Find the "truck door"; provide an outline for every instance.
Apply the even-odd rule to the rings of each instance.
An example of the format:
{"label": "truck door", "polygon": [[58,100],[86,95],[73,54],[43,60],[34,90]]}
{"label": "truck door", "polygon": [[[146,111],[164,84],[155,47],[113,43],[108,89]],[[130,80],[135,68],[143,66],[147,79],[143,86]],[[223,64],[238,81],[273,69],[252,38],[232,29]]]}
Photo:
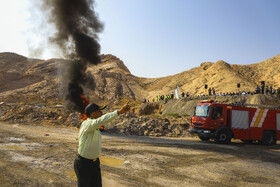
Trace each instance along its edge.
{"label": "truck door", "polygon": [[219,106],[214,106],[213,109],[211,117],[210,126],[210,128],[215,129],[219,127],[220,126],[225,126],[226,124],[225,113],[227,112],[223,112],[223,108],[225,107]]}

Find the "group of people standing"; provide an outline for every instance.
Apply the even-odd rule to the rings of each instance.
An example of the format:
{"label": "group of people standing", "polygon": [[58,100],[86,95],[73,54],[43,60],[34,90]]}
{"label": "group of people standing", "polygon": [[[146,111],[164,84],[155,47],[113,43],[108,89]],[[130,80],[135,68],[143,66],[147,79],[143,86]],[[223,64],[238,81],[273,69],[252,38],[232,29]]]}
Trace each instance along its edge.
{"label": "group of people standing", "polygon": [[[174,99],[175,97],[174,98],[174,93],[172,92],[171,94],[167,95],[158,95],[156,98],[156,100],[153,99],[153,103],[154,101],[167,100]],[[181,94],[181,98],[185,97],[189,97],[191,95],[187,92],[188,93],[182,92]]]}
{"label": "group of people standing", "polygon": [[258,94],[274,95],[277,95],[279,98],[280,94],[280,88],[276,89],[275,90],[272,86],[268,87],[270,86],[263,86],[261,87],[257,86],[255,90],[255,93]]}
{"label": "group of people standing", "polygon": [[168,99],[166,100],[170,99],[174,99],[174,93],[173,92],[169,95],[160,95],[156,97],[156,101],[164,100]]}
{"label": "group of people standing", "polygon": [[215,91],[214,87],[208,89],[209,96],[214,95],[216,95],[216,91]]}
{"label": "group of people standing", "polygon": [[185,93],[183,91],[181,95],[183,99],[183,97],[189,97],[190,96],[189,92]]}
{"label": "group of people standing", "polygon": [[[209,96],[225,96],[244,95],[251,95],[258,94],[275,95],[279,97],[280,97],[280,88],[276,89],[275,89],[271,86],[263,86],[263,84],[260,88],[258,85],[255,89],[255,91],[250,91],[246,92],[246,91],[235,92],[231,92],[217,93],[214,87],[210,87],[208,90],[208,95]],[[167,101],[175,98],[174,93],[173,91],[171,94],[165,95],[159,95],[154,99],[152,99],[152,102],[163,101]],[[180,93],[180,98],[188,97],[192,96],[187,91],[186,94],[183,90],[181,94]],[[199,97],[206,96],[207,96],[207,95],[203,94],[199,94],[201,95],[195,95]],[[150,101],[145,99],[144,98],[143,103],[150,102]]]}

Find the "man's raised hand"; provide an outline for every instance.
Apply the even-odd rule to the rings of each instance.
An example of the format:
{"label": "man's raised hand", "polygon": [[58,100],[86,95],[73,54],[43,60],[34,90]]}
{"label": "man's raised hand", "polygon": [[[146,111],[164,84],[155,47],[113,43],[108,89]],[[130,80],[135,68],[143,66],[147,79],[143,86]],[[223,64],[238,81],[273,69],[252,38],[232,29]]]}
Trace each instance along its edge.
{"label": "man's raised hand", "polygon": [[123,106],[122,107],[122,108],[118,110],[118,114],[122,114],[128,112],[130,109],[130,104],[129,106],[130,101],[129,101]]}

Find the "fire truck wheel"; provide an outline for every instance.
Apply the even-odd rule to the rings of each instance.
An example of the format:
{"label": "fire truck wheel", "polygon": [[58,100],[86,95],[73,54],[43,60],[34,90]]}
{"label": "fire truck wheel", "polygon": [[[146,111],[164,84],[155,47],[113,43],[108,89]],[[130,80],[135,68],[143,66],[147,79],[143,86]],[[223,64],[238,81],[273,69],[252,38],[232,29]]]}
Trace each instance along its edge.
{"label": "fire truck wheel", "polygon": [[276,137],[274,133],[269,131],[268,132],[264,132],[263,134],[262,143],[264,145],[275,145],[276,143]]}
{"label": "fire truck wheel", "polygon": [[211,138],[202,137],[198,137],[203,141],[207,141]]}
{"label": "fire truck wheel", "polygon": [[215,142],[218,143],[224,144],[232,142],[231,141],[231,137],[230,133],[223,129],[221,130],[217,133],[217,134],[215,138]]}

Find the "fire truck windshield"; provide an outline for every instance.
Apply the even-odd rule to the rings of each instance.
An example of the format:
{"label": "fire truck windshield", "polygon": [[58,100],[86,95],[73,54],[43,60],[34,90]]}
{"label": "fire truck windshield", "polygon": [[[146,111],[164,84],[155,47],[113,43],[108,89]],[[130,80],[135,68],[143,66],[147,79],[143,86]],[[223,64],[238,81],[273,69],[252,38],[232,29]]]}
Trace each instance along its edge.
{"label": "fire truck windshield", "polygon": [[198,117],[208,117],[210,112],[211,106],[207,105],[198,105],[195,110],[195,116]]}

